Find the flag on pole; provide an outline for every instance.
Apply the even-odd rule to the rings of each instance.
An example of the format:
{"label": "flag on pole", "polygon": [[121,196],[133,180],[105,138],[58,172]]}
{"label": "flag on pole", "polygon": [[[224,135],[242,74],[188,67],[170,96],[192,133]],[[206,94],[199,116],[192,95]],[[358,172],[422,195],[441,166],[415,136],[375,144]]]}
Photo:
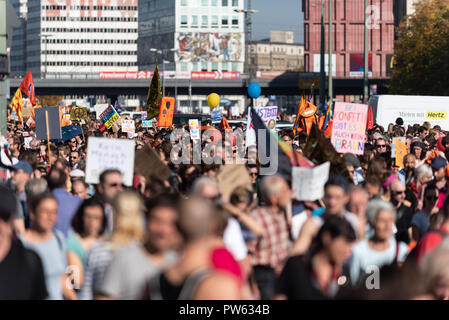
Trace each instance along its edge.
{"label": "flag on pole", "polygon": [[232,131],[232,129],[227,120],[224,116],[223,116],[219,125],[219,129],[222,130],[227,130],[231,129]]}
{"label": "flag on pole", "polygon": [[327,107],[325,117],[323,126],[321,130],[324,133],[328,127],[331,116],[331,109],[330,105],[326,104]]}
{"label": "flag on pole", "polygon": [[366,129],[368,130],[372,129],[374,124],[373,117],[373,113],[372,106],[370,106],[368,111],[367,120]]}
{"label": "flag on pole", "polygon": [[12,110],[16,113],[18,117],[18,121],[20,122],[24,121],[22,119],[23,102],[22,95],[20,88],[19,90],[18,88],[11,102],[10,106]]}
{"label": "flag on pole", "polygon": [[306,102],[303,96],[301,96],[300,104],[299,104],[297,113],[295,121],[293,128],[293,136],[297,135],[296,134],[297,127],[299,123],[300,114],[302,110],[306,107]]}
{"label": "flag on pole", "polygon": [[32,74],[30,69],[27,74],[23,80],[19,88],[25,95],[29,97],[30,101],[34,107],[35,104],[36,106],[35,93],[33,79]]}

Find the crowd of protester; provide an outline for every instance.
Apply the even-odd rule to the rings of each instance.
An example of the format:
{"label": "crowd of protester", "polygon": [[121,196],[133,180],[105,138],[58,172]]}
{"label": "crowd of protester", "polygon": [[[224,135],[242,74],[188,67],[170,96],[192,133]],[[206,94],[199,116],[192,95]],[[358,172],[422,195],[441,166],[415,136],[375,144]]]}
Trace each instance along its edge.
{"label": "crowd of protester", "polygon": [[[88,136],[128,139],[127,134],[110,130],[102,132],[98,121],[90,120],[83,126],[83,134],[63,142],[47,145],[47,141],[24,141],[23,132],[34,137],[34,130],[20,123],[10,126],[2,144],[0,198],[0,299],[65,299],[69,300],[116,299],[126,300],[143,299],[352,299],[449,299],[449,197],[446,198],[448,184],[449,135],[441,128],[428,123],[405,127],[399,119],[387,128],[377,125],[367,131],[363,155],[342,154],[350,179],[331,172],[324,189],[324,198],[316,201],[297,201],[293,195],[291,182],[278,175],[262,176],[259,163],[247,163],[246,168],[251,179],[252,190],[240,186],[232,191],[229,200],[223,200],[216,177],[220,164],[174,164],[170,157],[174,142],[170,140],[173,128],[143,128],[138,121],[136,128],[136,150],[148,144],[171,171],[171,177],[163,181],[154,176],[138,177],[139,184],[126,188],[120,171],[112,169],[101,172],[98,185],[85,183]],[[282,130],[278,135],[297,152],[302,153],[308,138],[303,132],[293,136],[293,130]],[[406,142],[407,154],[399,165],[391,152],[393,139],[400,137]]]}

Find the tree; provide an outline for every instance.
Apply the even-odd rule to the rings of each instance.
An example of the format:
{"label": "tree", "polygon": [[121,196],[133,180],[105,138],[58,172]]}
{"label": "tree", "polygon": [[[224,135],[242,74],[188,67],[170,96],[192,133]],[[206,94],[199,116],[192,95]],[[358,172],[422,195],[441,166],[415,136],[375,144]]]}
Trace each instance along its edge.
{"label": "tree", "polygon": [[147,119],[152,119],[159,115],[160,106],[162,98],[162,95],[160,79],[158,68],[158,64],[156,61],[156,67],[155,67],[153,76],[151,80],[146,103]]}
{"label": "tree", "polygon": [[449,0],[422,0],[416,4],[415,10],[415,14],[410,16],[401,23],[398,34],[398,39],[395,43],[395,56],[393,73],[391,77],[390,86],[390,92],[396,94],[423,95],[449,95]]}

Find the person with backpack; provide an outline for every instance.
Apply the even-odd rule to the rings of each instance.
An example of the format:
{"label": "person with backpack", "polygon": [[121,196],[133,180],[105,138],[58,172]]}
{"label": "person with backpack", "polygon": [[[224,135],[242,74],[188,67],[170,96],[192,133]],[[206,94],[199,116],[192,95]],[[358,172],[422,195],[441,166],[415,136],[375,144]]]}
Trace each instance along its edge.
{"label": "person with backpack", "polygon": [[77,297],[67,276],[65,273],[67,265],[67,257],[65,245],[65,239],[62,233],[54,229],[58,216],[58,202],[52,194],[47,193],[33,200],[30,204],[29,211],[32,224],[32,228],[27,230],[19,236],[25,248],[33,250],[37,253],[42,261],[45,275],[45,281],[48,292],[48,299],[53,300],[61,300],[63,299],[76,300]]}
{"label": "person with backpack", "polygon": [[393,234],[393,228],[395,221],[396,211],[391,203],[381,199],[374,199],[369,202],[367,208],[366,213],[367,219],[374,233],[369,239],[365,239],[361,241],[354,246],[351,258],[346,262],[349,269],[351,279],[351,283],[355,286],[364,278],[364,273],[368,273],[373,272],[372,266],[376,266],[380,268],[385,265],[400,263],[404,262],[408,252],[408,245],[402,242],[397,241]]}

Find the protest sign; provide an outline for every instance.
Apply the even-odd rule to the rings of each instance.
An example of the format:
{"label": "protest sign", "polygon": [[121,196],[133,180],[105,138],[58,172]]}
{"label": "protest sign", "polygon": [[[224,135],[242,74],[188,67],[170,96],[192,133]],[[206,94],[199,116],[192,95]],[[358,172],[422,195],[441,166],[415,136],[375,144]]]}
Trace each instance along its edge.
{"label": "protest sign", "polygon": [[404,167],[403,160],[405,156],[407,153],[407,149],[406,144],[402,142],[399,140],[396,141],[396,146],[395,163],[397,167],[401,167],[402,168]]}
{"label": "protest sign", "polygon": [[88,118],[88,115],[87,108],[83,107],[72,107],[70,110],[70,120],[75,123],[79,123],[83,120]]}
{"label": "protest sign", "polygon": [[[50,140],[58,140],[62,138],[61,123],[59,108],[57,107],[48,107],[44,108],[36,108],[35,111],[36,133],[36,140],[48,140],[47,131],[47,122],[48,124],[48,132]],[[46,117],[46,111],[48,114],[48,123]]]}
{"label": "protest sign", "polygon": [[231,110],[232,116],[240,116],[240,110],[238,106],[234,106],[230,108],[232,109]]}
{"label": "protest sign", "polygon": [[359,104],[340,102],[335,103],[332,132],[331,141],[337,152],[342,153],[363,154],[364,150],[366,122],[367,116],[368,106],[363,104]]}
{"label": "protest sign", "polygon": [[150,177],[154,177],[159,179],[163,181],[167,180],[171,175],[171,171],[160,159],[156,153],[152,148],[146,145],[141,149],[136,151],[134,166],[136,173],[145,177],[148,179]]}
{"label": "protest sign", "polygon": [[[268,129],[275,130],[276,124],[278,106],[268,106],[266,107],[255,107],[253,108],[264,122]],[[256,136],[255,132],[253,128],[251,113],[249,111],[247,120],[246,141],[246,148],[253,145],[256,145]]]}
{"label": "protest sign", "polygon": [[123,183],[127,186],[132,186],[134,171],[135,141],[123,139],[113,139],[93,137],[88,137],[88,147],[86,165],[86,182],[89,183],[95,184],[99,183],[99,177],[102,172],[108,169],[118,169],[122,174]]}
{"label": "protest sign", "polygon": [[216,178],[218,183],[220,193],[224,201],[230,201],[230,196],[235,189],[236,188],[242,186],[246,188],[251,191],[252,187],[251,179],[245,165],[233,164],[228,164],[221,166]]}
{"label": "protest sign", "polygon": [[221,120],[223,115],[222,114],[222,109],[220,108],[215,108],[211,113],[211,120],[214,121],[219,121]]}
{"label": "protest sign", "polygon": [[143,120],[142,123],[142,127],[146,128],[147,127],[152,127],[153,125],[153,120]]}
{"label": "protest sign", "polygon": [[29,149],[30,149],[31,145],[31,141],[33,140],[33,137],[31,137],[27,136],[29,137],[24,137],[24,143],[26,148]]}
{"label": "protest sign", "polygon": [[134,120],[122,120],[121,127],[122,125],[122,132],[127,132],[133,134],[135,133],[135,124]]}
{"label": "protest sign", "polygon": [[142,111],[141,114],[141,120],[143,121],[147,119],[147,112],[146,111]]}
{"label": "protest sign", "polygon": [[189,119],[189,127],[190,135],[192,140],[200,140],[200,128],[198,119]]}
{"label": "protest sign", "polygon": [[159,116],[157,126],[160,127],[168,127],[172,126],[173,122],[173,116],[175,104],[175,99],[171,97],[163,97],[161,102]]}
{"label": "protest sign", "polygon": [[402,143],[406,143],[406,138],[404,137],[396,137],[394,138],[393,139],[392,144],[391,157],[394,158],[396,157],[396,144],[397,140],[401,141]]}
{"label": "protest sign", "polygon": [[99,120],[101,119],[100,116],[109,106],[108,104],[98,104],[94,107],[96,114],[96,119]]}
{"label": "protest sign", "polygon": [[103,112],[100,116],[100,118],[103,122],[105,126],[107,129],[111,128],[114,123],[119,119],[119,116],[114,107],[110,106],[108,106]]}
{"label": "protest sign", "polygon": [[324,196],[324,186],[327,181],[329,176],[330,162],[325,162],[325,163],[314,168],[296,167],[292,167],[292,188],[296,198],[299,201],[314,201],[320,199]]}

